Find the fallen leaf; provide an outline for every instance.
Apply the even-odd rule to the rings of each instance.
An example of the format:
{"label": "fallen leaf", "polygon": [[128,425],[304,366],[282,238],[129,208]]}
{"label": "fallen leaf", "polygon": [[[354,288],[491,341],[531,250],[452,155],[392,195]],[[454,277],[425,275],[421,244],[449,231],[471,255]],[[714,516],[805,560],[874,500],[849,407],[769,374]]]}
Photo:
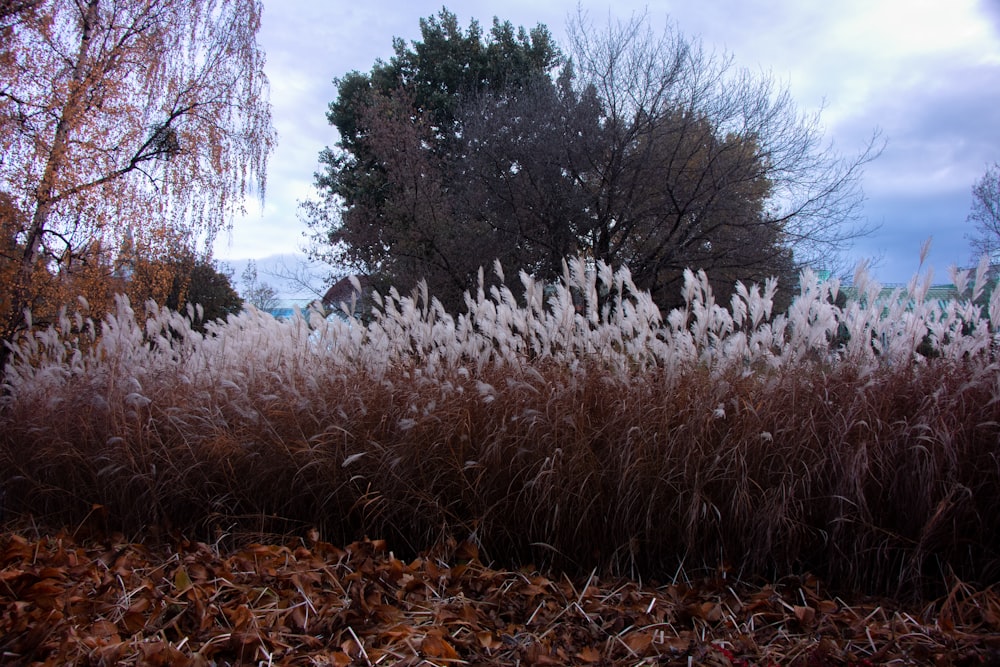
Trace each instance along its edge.
{"label": "fallen leaf", "polygon": [[653,641],[653,637],[650,633],[644,632],[632,632],[625,636],[623,640],[630,649],[637,654],[644,655],[648,650]]}
{"label": "fallen leaf", "polygon": [[720,604],[713,602],[705,602],[697,607],[696,615],[706,621],[712,623],[717,622],[723,618],[723,611]]}
{"label": "fallen leaf", "polygon": [[458,659],[458,654],[452,645],[442,638],[435,635],[429,635],[420,642],[420,649],[425,656],[434,658],[453,659]]}
{"label": "fallen leaf", "polygon": [[192,586],[192,582],[187,572],[183,566],[179,566],[175,572],[174,579],[174,587],[179,592],[183,592]]}
{"label": "fallen leaf", "polygon": [[476,638],[482,648],[492,650],[502,646],[502,642],[496,636],[492,631],[480,631],[476,633]]}
{"label": "fallen leaf", "polygon": [[793,611],[796,618],[803,627],[811,627],[815,621],[816,611],[812,607],[806,606],[794,606]]}

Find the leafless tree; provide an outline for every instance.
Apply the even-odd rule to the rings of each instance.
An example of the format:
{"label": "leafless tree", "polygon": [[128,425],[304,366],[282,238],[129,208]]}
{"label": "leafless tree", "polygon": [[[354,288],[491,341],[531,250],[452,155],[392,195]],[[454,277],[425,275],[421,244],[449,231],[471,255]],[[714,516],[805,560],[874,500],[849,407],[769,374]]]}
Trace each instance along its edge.
{"label": "leafless tree", "polygon": [[[581,10],[570,23],[570,52],[578,73],[578,87],[593,87],[603,104],[608,148],[592,155],[590,172],[597,175],[594,199],[591,248],[595,257],[635,267],[638,279],[654,292],[674,282],[684,265],[714,269],[766,268],[768,255],[786,248],[794,252],[796,264],[817,263],[847,248],[852,241],[872,230],[858,219],[863,196],[859,185],[863,167],[882,151],[877,130],[856,157],[842,158],[823,139],[819,114],[799,114],[788,90],[771,77],[735,67],[732,57],[705,52],[701,44],[670,28],[656,34],[644,14],[597,28]],[[753,258],[755,248],[765,255]]]}
{"label": "leafless tree", "polygon": [[992,263],[1000,262],[1000,162],[994,162],[972,188],[973,201],[967,220],[974,224],[974,232],[968,236],[976,259],[985,254],[990,256]]}
{"label": "leafless tree", "polygon": [[250,260],[241,275],[241,280],[243,288],[242,295],[243,299],[258,309],[264,311],[270,311],[278,306],[278,292],[269,284],[259,279],[256,261]]}

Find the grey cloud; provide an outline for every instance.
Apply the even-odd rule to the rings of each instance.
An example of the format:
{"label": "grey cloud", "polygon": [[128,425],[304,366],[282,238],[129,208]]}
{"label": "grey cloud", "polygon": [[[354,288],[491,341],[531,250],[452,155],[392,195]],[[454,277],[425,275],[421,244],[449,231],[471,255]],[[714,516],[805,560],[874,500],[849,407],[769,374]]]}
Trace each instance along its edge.
{"label": "grey cloud", "polygon": [[878,125],[884,132],[889,144],[882,156],[867,169],[866,190],[873,192],[909,192],[918,197],[929,189],[938,192],[966,191],[988,163],[1000,158],[1000,69],[982,67],[944,72],[920,80],[909,87],[885,91],[862,111],[835,128],[839,146],[845,150],[871,132],[871,128]]}
{"label": "grey cloud", "polygon": [[980,6],[983,12],[991,22],[999,38],[1000,36],[1000,0],[980,0]]}
{"label": "grey cloud", "polygon": [[852,254],[856,257],[881,257],[880,263],[875,272],[882,282],[906,282],[918,270],[920,247],[928,238],[932,239],[931,250],[925,268],[934,267],[934,283],[947,282],[949,265],[968,266],[972,262],[971,251],[966,236],[970,229],[965,221],[971,197],[966,191],[917,197],[910,195],[873,197],[866,203],[866,212],[872,221],[883,225],[875,234],[858,242]]}

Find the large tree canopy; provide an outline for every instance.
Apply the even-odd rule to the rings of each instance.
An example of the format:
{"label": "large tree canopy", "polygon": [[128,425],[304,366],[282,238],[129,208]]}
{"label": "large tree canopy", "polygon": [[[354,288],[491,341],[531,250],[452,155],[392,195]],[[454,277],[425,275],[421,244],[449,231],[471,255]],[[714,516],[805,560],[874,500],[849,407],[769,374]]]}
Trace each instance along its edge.
{"label": "large tree canopy", "polygon": [[421,23],[422,38],[408,47],[397,38],[391,62],[377,62],[369,74],[354,72],[337,81],[338,97],[330,106],[329,120],[341,134],[336,148],[322,153],[325,170],[316,177],[322,201],[306,205],[307,216],[330,259],[405,287],[423,277],[448,306],[457,307],[480,267],[498,257],[504,265],[551,279],[560,274],[563,257],[577,253],[615,265],[629,265],[639,286],[650,290],[660,306],[676,305],[684,268],[706,269],[724,293],[735,280],[760,281],[773,274],[790,281],[797,263],[839,250],[861,230],[852,224],[862,194],[857,186],[861,167],[877,153],[872,142],[856,159],[842,160],[823,144],[817,117],[802,117],[774,80],[735,69],[730,59],[706,54],[697,43],[671,31],[655,36],[643,16],[596,31],[581,15],[571,24],[570,58],[565,59],[542,26],[529,33],[496,20],[491,34],[483,36],[474,22],[464,33],[447,10]]}
{"label": "large tree canopy", "polygon": [[324,201],[306,205],[307,216],[321,238],[315,254],[374,276],[376,286],[411,284],[426,277],[433,292],[455,305],[480,264],[491,261],[501,251],[491,242],[488,225],[481,219],[463,218],[456,188],[463,150],[461,111],[465,103],[484,92],[518,87],[552,72],[562,59],[548,31],[540,25],[530,32],[496,20],[487,34],[474,21],[464,31],[453,14],[444,9],[438,16],[420,20],[422,39],[409,46],[401,39],[394,40],[395,55],[387,62],[378,61],[369,73],[352,72],[335,81],[339,97],[330,105],[328,119],[341,135],[336,150],[325,149],[320,158],[325,170],[316,177]]}
{"label": "large tree canopy", "polygon": [[10,339],[25,323],[22,310],[36,301],[38,279],[47,273],[67,271],[94,246],[113,253],[138,234],[151,238],[209,238],[232,221],[251,185],[263,190],[266,163],[273,141],[262,54],[255,39],[260,26],[261,0],[53,0],[5,3],[0,29],[0,191],[2,206],[3,273],[11,278],[0,295],[3,339]]}

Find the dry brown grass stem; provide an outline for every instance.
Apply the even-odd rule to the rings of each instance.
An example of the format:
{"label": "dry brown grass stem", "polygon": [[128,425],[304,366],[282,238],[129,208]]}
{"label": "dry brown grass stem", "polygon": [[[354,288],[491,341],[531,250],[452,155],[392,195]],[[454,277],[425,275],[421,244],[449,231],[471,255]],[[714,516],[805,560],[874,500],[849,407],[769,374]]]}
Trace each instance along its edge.
{"label": "dry brown grass stem", "polygon": [[[390,300],[374,323],[276,323],[252,312],[197,335],[178,316],[155,312],[144,326],[122,311],[91,352],[76,354],[70,336],[51,331],[21,348],[0,413],[0,479],[8,512],[71,526],[98,524],[132,534],[152,526],[203,535],[290,534],[315,526],[329,542],[345,543],[366,535],[388,538],[396,549],[415,552],[451,539],[472,541],[490,561],[668,579],[679,569],[727,567],[744,579],[814,571],[834,588],[920,594],[956,577],[983,587],[1000,578],[1000,529],[994,515],[1000,499],[1000,396],[988,321],[985,343],[948,339],[930,359],[914,352],[926,333],[900,314],[896,330],[864,313],[869,346],[830,347],[839,325],[861,326],[838,310],[826,324],[828,293],[819,292],[800,319],[763,316],[750,328],[727,325],[696,294],[681,325],[676,315],[662,328],[636,301],[620,300],[599,318],[559,311],[560,305],[503,311],[504,298],[485,299],[467,320],[446,320],[425,298]],[[777,338],[751,353],[737,345],[736,358],[720,357],[740,331],[751,341],[766,326]],[[630,303],[640,316],[601,329]],[[458,352],[440,347],[441,336],[465,340]],[[830,336],[807,342],[809,326],[821,326]],[[576,339],[559,330],[560,317],[577,329]],[[897,338],[909,335],[913,344],[907,358]],[[485,319],[483,303],[493,303],[494,320]]]}

